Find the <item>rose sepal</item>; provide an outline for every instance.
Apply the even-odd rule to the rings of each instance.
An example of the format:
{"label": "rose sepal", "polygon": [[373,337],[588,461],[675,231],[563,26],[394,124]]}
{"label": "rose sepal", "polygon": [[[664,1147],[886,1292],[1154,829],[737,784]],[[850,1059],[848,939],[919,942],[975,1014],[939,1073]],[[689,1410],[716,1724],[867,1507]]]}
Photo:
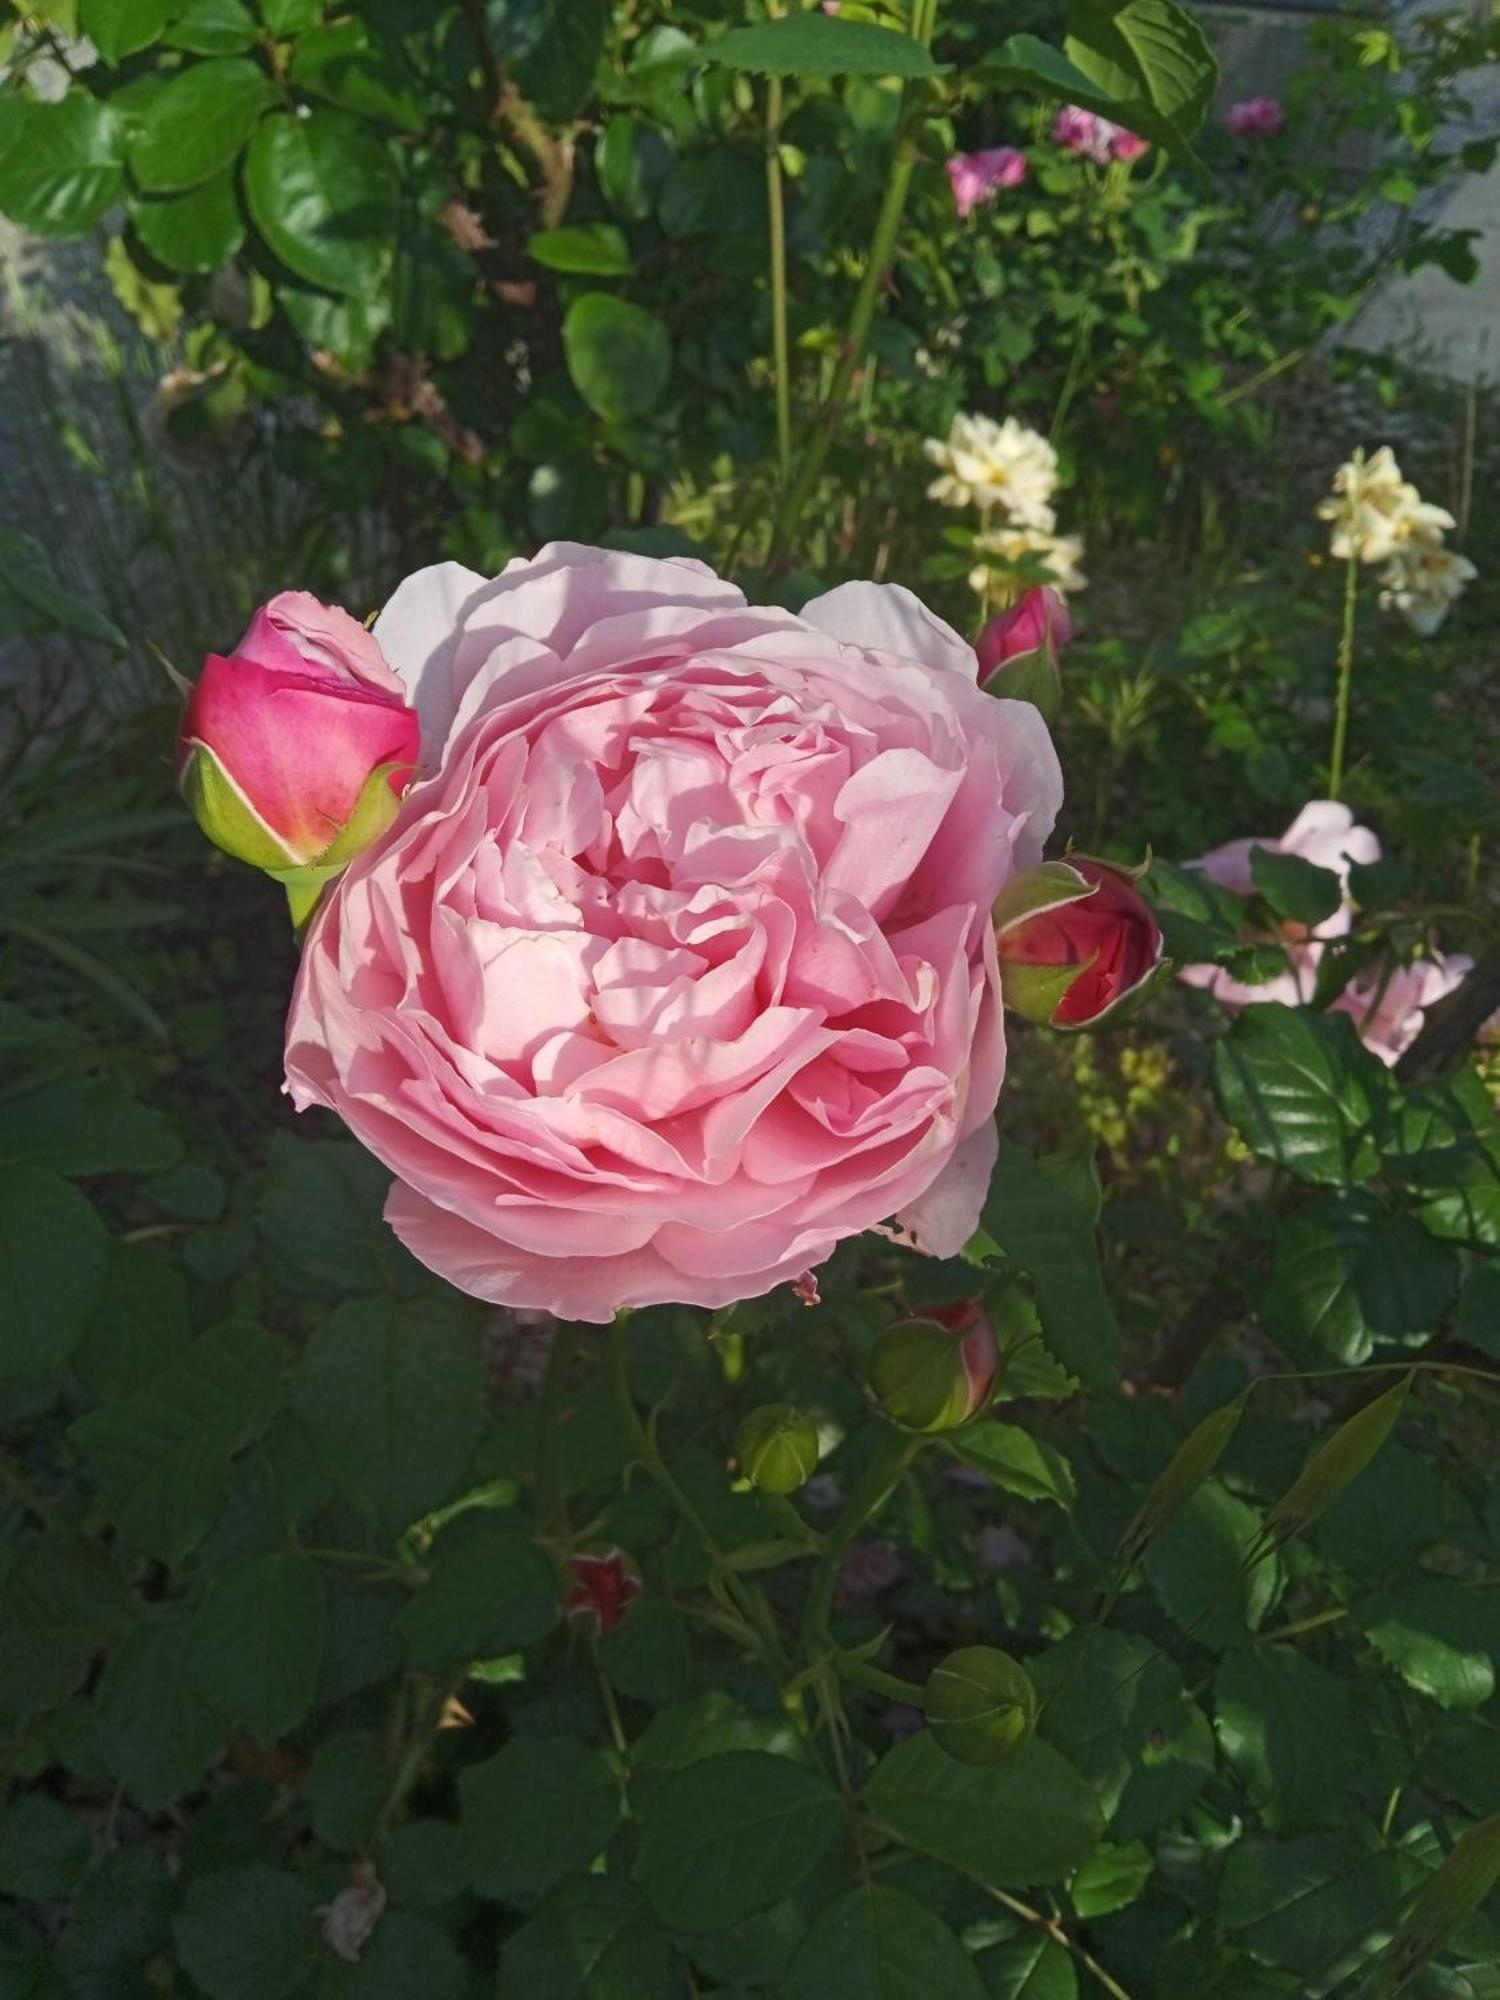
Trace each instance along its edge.
{"label": "rose sepal", "polygon": [[[1092,895],[1095,888],[1067,861],[1053,860],[1042,862],[1013,876],[992,907],[992,922],[998,939],[1024,921]],[[1070,967],[1075,973],[1082,968]]]}
{"label": "rose sepal", "polygon": [[1037,708],[1045,721],[1054,722],[1061,705],[1062,683],[1055,655],[1044,646],[1013,656],[996,667],[983,682],[983,690],[994,698],[1024,700]]}

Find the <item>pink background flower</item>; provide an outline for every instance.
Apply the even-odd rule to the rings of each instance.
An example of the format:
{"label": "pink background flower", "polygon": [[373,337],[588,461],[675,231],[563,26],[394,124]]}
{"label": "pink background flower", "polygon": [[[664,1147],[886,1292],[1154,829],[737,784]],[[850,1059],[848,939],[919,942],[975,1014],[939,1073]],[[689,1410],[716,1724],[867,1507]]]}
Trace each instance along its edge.
{"label": "pink background flower", "polygon": [[1112,160],[1131,162],[1151,150],[1149,141],[1106,118],[1076,105],[1065,105],[1056,115],[1050,129],[1055,143],[1102,166]]}
{"label": "pink background flower", "polygon": [[1283,938],[1288,958],[1287,970],[1270,981],[1251,986],[1235,980],[1224,967],[1200,964],[1183,965],[1179,975],[1186,983],[1208,991],[1226,1007],[1237,1008],[1258,1002],[1278,1002],[1296,1007],[1311,1000],[1322,941],[1348,935],[1353,916],[1348,890],[1350,863],[1369,865],[1381,858],[1380,842],[1372,830],[1356,825],[1349,807],[1329,799],[1308,802],[1280,838],[1250,837],[1230,841],[1203,856],[1196,864],[1218,886],[1247,899],[1256,893],[1250,856],[1255,847],[1295,856],[1338,874],[1343,892],[1341,907],[1318,927],[1316,940],[1289,926]]}
{"label": "pink background flower", "polygon": [[1024,182],[1028,171],[1025,156],[1014,147],[1005,147],[951,156],[946,163],[946,170],[960,217],[966,218],[975,207],[993,198],[999,191],[1017,186]]}
{"label": "pink background flower", "polygon": [[1055,751],[1034,707],[981,695],[973,650],[901,587],[844,584],[793,614],[754,606],[703,566],[556,544],[490,582],[451,563],[418,573],[397,590],[374,631],[421,713],[427,780],[412,789],[393,828],[353,863],[311,925],[287,1030],[287,1076],[297,1106],[327,1104],[396,1175],[386,1217],[416,1257],[476,1296],[602,1322],[620,1307],[668,1300],[716,1306],[796,1279],[847,1237],[896,1215],[923,1249],[953,1255],[974,1228],[996,1149],[993,1115],[1006,1060],[990,905],[1013,871],[1038,861],[1062,797]]}
{"label": "pink background flower", "polygon": [[1224,113],[1224,123],[1231,134],[1238,138],[1260,138],[1277,136],[1285,127],[1285,113],[1278,99],[1267,96],[1260,96],[1232,104]]}

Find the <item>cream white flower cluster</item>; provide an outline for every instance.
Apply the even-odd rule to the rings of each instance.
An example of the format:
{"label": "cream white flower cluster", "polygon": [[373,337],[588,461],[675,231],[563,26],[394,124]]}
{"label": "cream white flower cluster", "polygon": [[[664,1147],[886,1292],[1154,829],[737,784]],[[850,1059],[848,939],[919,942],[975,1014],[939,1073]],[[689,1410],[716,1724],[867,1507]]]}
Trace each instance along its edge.
{"label": "cream white flower cluster", "polygon": [[1043,435],[1011,416],[999,422],[987,416],[962,412],[954,416],[947,439],[927,438],[923,448],[928,459],[940,470],[928,488],[929,496],[947,506],[978,509],[982,525],[975,539],[976,564],[969,577],[973,589],[1000,603],[1040,581],[1066,592],[1084,587],[1081,537],[1059,536],[1052,502],[1060,475],[1056,451]]}
{"label": "cream white flower cluster", "polygon": [[1405,479],[1388,445],[1367,458],[1358,450],[1335,474],[1333,493],[1317,508],[1318,516],[1332,525],[1330,549],[1335,558],[1385,565],[1381,575],[1380,607],[1400,612],[1412,629],[1427,637],[1436,631],[1476,570],[1471,561],[1444,545],[1444,534],[1456,525],[1449,511],[1423,500],[1414,484]]}

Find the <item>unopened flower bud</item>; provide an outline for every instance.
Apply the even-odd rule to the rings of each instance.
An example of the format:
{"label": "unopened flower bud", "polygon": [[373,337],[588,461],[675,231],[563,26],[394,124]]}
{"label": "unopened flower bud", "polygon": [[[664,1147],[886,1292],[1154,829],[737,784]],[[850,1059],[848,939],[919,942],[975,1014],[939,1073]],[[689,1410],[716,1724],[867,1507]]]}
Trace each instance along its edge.
{"label": "unopened flower bud", "polygon": [[576,1553],[568,1559],[567,1567],[573,1582],[564,1606],[570,1622],[598,1636],[618,1628],[642,1590],[642,1581],[622,1550],[612,1547],[596,1554]]}
{"label": "unopened flower bud", "polygon": [[348,614],[305,593],[288,591],[265,604],[230,657],[210,655],[187,700],[178,741],[178,781],[205,835],[226,852],[281,878],[315,867],[334,873],[390,824],[419,759],[420,726],[405,689],[369,632]]}
{"label": "unopened flower bud", "polygon": [[993,911],[1005,1006],[1033,1023],[1072,1030],[1100,1026],[1147,986],[1163,965],[1162,934],[1156,917],[1128,873],[1089,857],[1075,856],[1066,861],[1047,862],[1012,879]]}
{"label": "unopened flower bud", "polygon": [[740,1425],[736,1439],[736,1455],[741,1471],[752,1484],[770,1494],[788,1495],[800,1489],[815,1470],[819,1455],[818,1431],[811,1419],[790,1404],[766,1404],[751,1412]]}
{"label": "unopened flower bud", "polygon": [[925,1686],[924,1704],[927,1721],[940,1747],[958,1762],[974,1765],[996,1764],[1007,1760],[1033,1733],[1038,1707],[1033,1683],[1022,1667],[1006,1653],[990,1647],[975,1646],[955,1650],[933,1670]]}
{"label": "unopened flower bud", "polygon": [[976,644],[981,680],[992,693],[1005,693],[1009,690],[989,678],[1013,660],[1039,653],[1053,660],[1073,636],[1072,622],[1063,593],[1051,586],[1036,586],[1027,590],[1014,605],[990,618]]}
{"label": "unopened flower bud", "polygon": [[878,1336],[870,1356],[870,1381],[886,1413],[906,1429],[930,1433],[948,1431],[971,1421],[986,1405],[999,1373],[999,1352],[993,1325],[979,1305],[969,1300],[956,1306],[931,1309],[922,1316],[896,1321]]}

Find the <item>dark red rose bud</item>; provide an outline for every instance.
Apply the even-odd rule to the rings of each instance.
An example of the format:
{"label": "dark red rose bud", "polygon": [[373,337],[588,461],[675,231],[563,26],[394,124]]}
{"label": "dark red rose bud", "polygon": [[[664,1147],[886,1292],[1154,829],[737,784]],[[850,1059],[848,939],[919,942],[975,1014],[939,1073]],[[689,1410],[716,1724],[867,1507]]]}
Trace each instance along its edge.
{"label": "dark red rose bud", "polygon": [[613,1547],[599,1554],[576,1554],[568,1559],[567,1567],[574,1582],[564,1605],[570,1622],[597,1635],[617,1629],[642,1591],[642,1581],[621,1549]]}
{"label": "dark red rose bud", "polygon": [[1072,639],[1072,620],[1062,593],[1048,585],[1030,588],[1013,606],[995,615],[986,624],[976,644],[982,682],[1013,659],[1039,651],[1053,656]]}
{"label": "dark red rose bud", "polygon": [[1047,862],[1012,881],[994,910],[1004,1004],[1033,1023],[1074,1030],[1102,1025],[1155,976],[1162,964],[1162,933],[1153,912],[1128,873],[1089,857],[1074,856],[1065,862]]}

